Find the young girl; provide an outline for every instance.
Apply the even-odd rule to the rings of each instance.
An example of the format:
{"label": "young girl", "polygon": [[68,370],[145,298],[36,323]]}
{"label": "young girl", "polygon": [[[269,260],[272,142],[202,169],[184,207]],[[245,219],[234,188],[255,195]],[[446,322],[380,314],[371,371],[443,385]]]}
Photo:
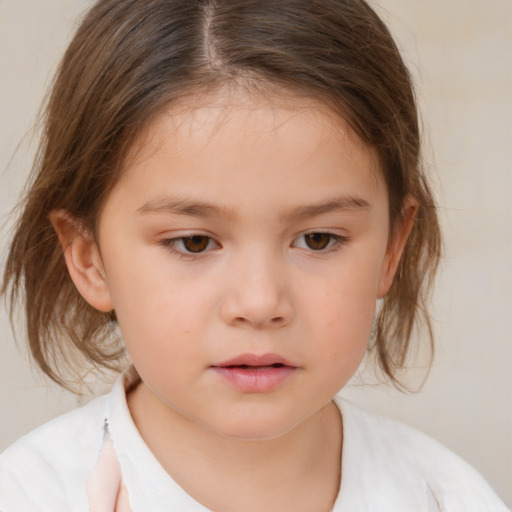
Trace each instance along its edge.
{"label": "young girl", "polygon": [[99,0],[85,17],[61,64],[48,106],[41,152],[11,246],[2,291],[24,301],[30,348],[41,369],[55,381],[69,386],[72,371],[86,364],[113,368],[122,364],[126,350],[131,362],[109,394],[34,431],[3,453],[0,459],[0,511],[5,512],[58,511],[390,511],[498,512],[507,509],[473,469],[434,441],[409,428],[362,411],[335,396],[355,372],[367,348],[374,354],[383,372],[396,384],[396,372],[405,365],[411,333],[419,320],[427,321],[425,296],[439,258],[440,237],[433,198],[421,169],[417,112],[409,76],[387,29],[364,0],[269,1]]}

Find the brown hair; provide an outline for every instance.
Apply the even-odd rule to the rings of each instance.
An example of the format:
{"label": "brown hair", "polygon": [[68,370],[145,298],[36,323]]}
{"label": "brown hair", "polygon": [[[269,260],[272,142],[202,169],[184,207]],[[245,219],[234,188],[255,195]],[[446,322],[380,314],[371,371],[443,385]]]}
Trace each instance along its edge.
{"label": "brown hair", "polygon": [[396,370],[404,366],[414,325],[423,319],[433,340],[425,300],[439,259],[440,235],[434,202],[421,167],[417,109],[409,74],[385,25],[364,0],[99,0],[86,15],[61,62],[46,109],[42,142],[9,253],[2,288],[4,294],[10,292],[11,315],[18,300],[25,302],[27,333],[33,358],[47,375],[66,386],[65,370],[77,361],[77,355],[97,366],[116,367],[123,352],[115,336],[115,315],[96,311],[80,296],[69,276],[58,239],[48,217],[52,209],[65,209],[92,233],[104,200],[118,178],[123,160],[132,142],[149,120],[167,105],[196,91],[241,83],[270,91],[293,90],[325,103],[344,118],[363,141],[376,152],[389,193],[392,228],[400,218],[405,196],[414,196],[420,208],[394,282],[380,309],[370,347],[375,352],[383,372],[397,385]]}

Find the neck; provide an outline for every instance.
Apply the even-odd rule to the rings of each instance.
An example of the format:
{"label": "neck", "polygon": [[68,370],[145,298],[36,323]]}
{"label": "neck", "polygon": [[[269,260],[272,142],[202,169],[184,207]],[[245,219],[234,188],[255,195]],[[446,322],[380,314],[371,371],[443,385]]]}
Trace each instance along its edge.
{"label": "neck", "polygon": [[143,439],[164,468],[180,486],[198,501],[212,510],[243,510],[247,512],[254,510],[331,510],[338,493],[341,457],[341,417],[335,404],[331,402],[289,431],[273,439],[257,440],[243,440],[224,436],[192,421],[171,409],[152,394],[153,393],[142,383],[128,395],[128,404],[135,423]]}

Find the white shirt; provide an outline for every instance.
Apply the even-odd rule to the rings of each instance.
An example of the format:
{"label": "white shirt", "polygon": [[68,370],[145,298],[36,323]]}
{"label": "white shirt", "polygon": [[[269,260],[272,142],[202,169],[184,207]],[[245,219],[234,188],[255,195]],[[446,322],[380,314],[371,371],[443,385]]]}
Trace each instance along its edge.
{"label": "white shirt", "polygon": [[[87,482],[102,458],[111,456],[110,464],[120,467],[120,478],[129,498],[129,508],[134,512],[204,512],[208,510],[184,491],[162,467],[142,439],[127,408],[125,388],[129,383],[126,375],[118,380],[110,394],[95,399],[85,406],[57,418],[28,434],[15,443],[0,456],[0,512],[89,512]],[[343,445],[341,486],[333,512],[507,512],[507,508],[478,473],[465,462],[435,441],[408,426],[363,411],[346,400],[335,398],[343,419]],[[119,482],[110,502],[115,503]]]}

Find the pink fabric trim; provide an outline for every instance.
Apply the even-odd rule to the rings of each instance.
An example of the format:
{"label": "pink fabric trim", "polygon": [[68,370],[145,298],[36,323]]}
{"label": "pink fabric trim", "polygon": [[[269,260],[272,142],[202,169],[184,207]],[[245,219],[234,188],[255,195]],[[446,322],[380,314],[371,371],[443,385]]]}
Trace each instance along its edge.
{"label": "pink fabric trim", "polygon": [[86,486],[87,495],[89,502],[89,512],[131,512],[131,508],[127,489],[122,483],[121,469],[111,440],[108,436],[105,440],[97,461],[90,474]]}

